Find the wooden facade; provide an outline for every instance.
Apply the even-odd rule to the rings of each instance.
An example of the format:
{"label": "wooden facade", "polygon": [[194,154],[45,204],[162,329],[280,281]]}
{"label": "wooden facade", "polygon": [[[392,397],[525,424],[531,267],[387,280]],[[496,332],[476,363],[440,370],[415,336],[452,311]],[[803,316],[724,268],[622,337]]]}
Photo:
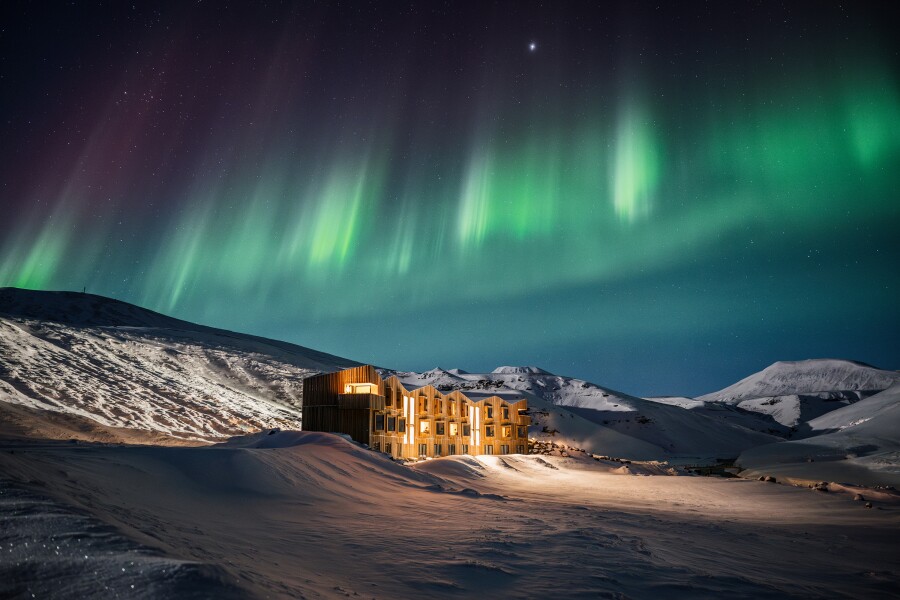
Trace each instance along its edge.
{"label": "wooden facade", "polygon": [[420,458],[456,455],[466,455],[526,453],[530,418],[527,414],[527,402],[524,398],[505,399],[495,395],[475,400],[457,390],[444,394],[431,385],[408,391],[395,375],[383,380],[372,366],[363,366],[304,379],[303,395],[303,430],[344,433],[376,450],[398,458]]}

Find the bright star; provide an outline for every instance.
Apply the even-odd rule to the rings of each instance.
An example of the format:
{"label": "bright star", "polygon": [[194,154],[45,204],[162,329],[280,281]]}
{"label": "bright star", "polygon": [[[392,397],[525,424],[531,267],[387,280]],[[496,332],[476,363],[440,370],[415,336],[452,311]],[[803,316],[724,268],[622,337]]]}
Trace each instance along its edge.
{"label": "bright star", "polygon": [[536,50],[537,46],[538,45],[534,42],[530,42],[528,46],[529,50],[529,51],[533,52]]}

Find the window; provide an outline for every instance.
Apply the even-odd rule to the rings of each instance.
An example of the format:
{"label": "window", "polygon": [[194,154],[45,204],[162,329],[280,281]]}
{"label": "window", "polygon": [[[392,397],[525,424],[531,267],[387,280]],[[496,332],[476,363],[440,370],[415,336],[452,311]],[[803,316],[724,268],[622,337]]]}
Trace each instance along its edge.
{"label": "window", "polygon": [[387,431],[396,431],[396,417],[394,416],[388,416],[387,421]]}
{"label": "window", "polygon": [[419,412],[427,412],[428,410],[428,402],[427,398],[422,397],[424,398],[419,398]]}
{"label": "window", "polygon": [[406,431],[406,419],[401,417],[398,421],[398,432],[403,433],[407,432]]}
{"label": "window", "polygon": [[512,433],[512,427],[510,426],[502,426],[501,429],[502,433],[502,437],[507,438],[511,437]]}
{"label": "window", "polygon": [[507,405],[503,405],[501,411],[502,409],[502,419],[504,420],[508,420],[509,418],[509,408]]}
{"label": "window", "polygon": [[435,425],[436,435],[445,435],[445,423],[441,422],[437,422]]}
{"label": "window", "polygon": [[463,424],[463,435],[466,436],[470,436],[471,434],[471,428],[470,424]]}
{"label": "window", "polygon": [[386,386],[385,391],[385,405],[389,407],[393,406],[393,389]]}
{"label": "window", "polygon": [[457,403],[454,401],[450,401],[449,406],[450,412],[450,416],[457,416],[458,412]]}
{"label": "window", "polygon": [[485,407],[486,413],[486,419],[492,419],[493,417],[493,405],[489,405]]}
{"label": "window", "polygon": [[375,422],[374,429],[377,431],[384,431],[384,414],[375,414]]}
{"label": "window", "polygon": [[392,444],[390,443],[386,443],[385,446],[385,453],[391,455],[392,455]]}
{"label": "window", "polygon": [[427,444],[419,444],[419,456],[423,456],[427,455]]}
{"label": "window", "polygon": [[494,437],[494,427],[492,426],[486,426],[485,429],[485,436],[488,437]]}
{"label": "window", "polygon": [[455,455],[456,453],[456,445],[454,444],[448,444],[448,455]]}
{"label": "window", "polygon": [[509,445],[503,444],[504,445],[500,445],[500,454],[509,454]]}
{"label": "window", "polygon": [[439,414],[443,413],[443,401],[440,399],[436,399],[435,402],[435,414]]}
{"label": "window", "polygon": [[493,453],[493,446],[491,445],[486,445],[485,448],[485,454],[490,455],[494,454]]}
{"label": "window", "polygon": [[468,454],[468,446],[467,444],[463,444],[461,447],[462,451],[462,454]]}
{"label": "window", "polygon": [[517,429],[517,437],[522,438],[526,438],[527,436],[527,427],[525,426],[518,426]]}
{"label": "window", "polygon": [[380,452],[381,448],[381,443],[379,442],[374,442],[372,445],[372,449],[377,452]]}
{"label": "window", "polygon": [[347,383],[344,388],[344,394],[378,394],[378,385],[371,383]]}
{"label": "window", "polygon": [[517,453],[520,454],[525,454],[525,446],[523,445],[518,445],[517,448]]}
{"label": "window", "polygon": [[458,436],[459,434],[459,424],[457,423],[450,423],[449,426],[449,435],[452,436]]}
{"label": "window", "polygon": [[430,434],[431,430],[430,429],[430,421],[426,420],[421,420],[420,423],[420,433],[423,434]]}
{"label": "window", "polygon": [[442,449],[441,444],[435,444],[434,447],[434,456],[441,456],[441,451]]}

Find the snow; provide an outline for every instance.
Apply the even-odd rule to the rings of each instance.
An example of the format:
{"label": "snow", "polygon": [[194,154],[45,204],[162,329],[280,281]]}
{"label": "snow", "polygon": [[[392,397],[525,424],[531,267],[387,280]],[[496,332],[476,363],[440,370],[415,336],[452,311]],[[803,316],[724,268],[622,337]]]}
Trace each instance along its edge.
{"label": "snow", "polygon": [[[885,597],[897,589],[900,566],[894,537],[900,520],[898,506],[880,502],[877,510],[867,510],[847,497],[752,481],[698,477],[641,476],[641,469],[587,459],[514,455],[436,459],[406,467],[339,437],[321,433],[263,432],[249,438],[207,447],[128,447],[57,444],[0,447],[0,470],[21,489],[53,489],[54,504],[37,512],[75,511],[107,524],[105,531],[154,549],[153,559],[217,569],[208,597],[221,595],[226,582],[255,597],[455,598],[489,594],[498,597],[763,598]],[[70,571],[38,554],[41,591],[71,589]],[[33,579],[30,563],[3,563],[2,586],[19,586]],[[153,594],[123,593],[121,597],[185,598],[163,580]],[[56,528],[50,518],[40,540],[68,531],[92,533],[89,523]],[[138,563],[146,572],[126,582],[139,586],[159,581],[160,570]],[[11,540],[15,556],[32,556],[22,546],[23,537]],[[117,545],[99,538],[97,554]],[[126,556],[134,554],[127,545],[115,551]],[[98,581],[118,586],[118,582],[103,575]]]}
{"label": "snow", "polygon": [[737,461],[747,471],[747,475],[768,474],[803,481],[832,481],[866,485],[885,485],[900,486],[900,393],[900,384],[896,384],[883,392],[810,421],[808,425],[814,436],[803,439],[762,446],[745,451]]}
{"label": "snow", "polygon": [[[350,366],[356,363],[298,346],[195,325],[160,315],[128,304],[84,294],[24,291],[7,288],[0,290],[0,421],[12,419],[13,405],[39,411],[52,411],[95,422],[99,428],[93,435],[109,434],[109,428],[125,428],[165,434],[181,439],[209,440],[271,427],[299,428],[303,377]],[[51,319],[38,319],[36,315],[47,313]]]}
{"label": "snow", "polygon": [[50,597],[57,598],[103,597],[136,598],[241,598],[246,594],[227,581],[225,570],[214,566],[166,557],[162,552],[131,540],[101,520],[28,487],[0,480],[0,573],[0,598]]}

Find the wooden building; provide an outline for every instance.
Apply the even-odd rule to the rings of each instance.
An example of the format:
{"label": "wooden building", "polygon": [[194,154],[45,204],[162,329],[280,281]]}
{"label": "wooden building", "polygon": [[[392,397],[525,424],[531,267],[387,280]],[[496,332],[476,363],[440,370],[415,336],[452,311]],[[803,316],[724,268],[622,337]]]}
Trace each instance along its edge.
{"label": "wooden building", "polygon": [[480,397],[457,390],[444,394],[431,385],[408,391],[395,375],[383,380],[372,366],[362,366],[311,377],[304,380],[303,397],[303,430],[344,433],[378,451],[400,458],[416,458],[463,455],[526,453],[529,419],[527,413],[527,401],[523,398],[505,398],[495,395]]}

